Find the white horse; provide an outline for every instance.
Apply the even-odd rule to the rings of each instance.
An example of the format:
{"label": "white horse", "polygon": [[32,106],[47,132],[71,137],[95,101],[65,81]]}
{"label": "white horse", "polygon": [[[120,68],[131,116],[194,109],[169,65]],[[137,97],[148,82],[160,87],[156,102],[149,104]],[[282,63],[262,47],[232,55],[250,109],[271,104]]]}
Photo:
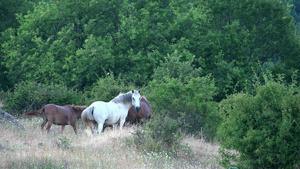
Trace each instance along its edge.
{"label": "white horse", "polygon": [[97,101],[93,103],[82,112],[81,117],[83,122],[90,127],[90,128],[93,134],[94,133],[93,129],[97,122],[98,124],[98,130],[99,134],[101,133],[104,124],[107,125],[113,125],[114,130],[117,126],[119,121],[121,130],[123,126],[128,113],[128,111],[132,106],[133,105],[136,109],[138,112],[140,109],[140,91],[133,90],[124,94],[120,94],[109,102]]}

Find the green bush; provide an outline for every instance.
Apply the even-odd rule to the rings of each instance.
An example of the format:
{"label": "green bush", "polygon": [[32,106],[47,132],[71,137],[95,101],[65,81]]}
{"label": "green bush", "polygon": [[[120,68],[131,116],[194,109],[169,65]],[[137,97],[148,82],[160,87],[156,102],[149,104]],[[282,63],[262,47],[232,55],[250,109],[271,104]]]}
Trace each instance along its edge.
{"label": "green bush", "polygon": [[145,124],[145,125],[142,129],[138,128],[133,135],[133,141],[135,146],[140,150],[145,150],[149,152],[159,152],[163,151],[166,152],[171,155],[176,155],[182,150],[182,146],[181,144],[183,137],[182,133],[180,131],[180,127],[179,127],[182,123],[182,119],[174,120],[168,117],[169,116],[165,116],[154,114],[153,115],[151,119],[151,122]]}
{"label": "green bush", "polygon": [[10,113],[14,115],[20,115],[24,113],[29,111],[33,111],[39,109],[43,106],[50,103],[60,105],[66,105],[70,104],[79,105],[82,103],[82,93],[68,88],[64,86],[60,85],[52,84],[48,85],[42,84],[35,82],[31,82],[23,82],[16,84],[13,89],[6,92],[2,92],[2,95],[0,96],[4,106],[3,109]]}
{"label": "green bush", "polygon": [[[184,116],[184,125],[181,126],[185,131],[192,134],[197,134],[201,132],[201,128],[205,128],[209,126],[214,128],[214,125],[205,124],[208,122],[213,122],[207,118],[211,117],[218,120],[217,116],[213,117],[209,114],[216,114],[217,109],[217,104],[212,101],[215,89],[214,85],[209,76],[207,77],[203,77],[193,78],[189,80],[187,84],[183,84],[183,83],[174,78],[167,80],[163,83],[153,80],[150,84],[151,91],[148,96],[154,111],[161,111],[166,113],[165,115],[170,117],[174,119]],[[216,129],[211,128],[207,128],[207,136],[212,137],[215,133],[212,132]]]}
{"label": "green bush", "polygon": [[[222,146],[221,153],[222,157],[221,164],[227,168],[233,164],[240,168],[297,168],[300,164],[299,162],[300,158],[299,154],[300,140],[300,88],[295,86],[296,85],[287,86],[280,82],[266,81],[265,85],[257,85],[256,90],[256,94],[252,95],[247,93],[242,93],[231,95],[220,103],[220,113],[223,122],[218,129],[218,136]],[[238,153],[234,153],[230,150],[236,150]]]}
{"label": "green bush", "polygon": [[204,129],[207,137],[212,138],[215,134],[219,119],[217,116],[217,105],[213,100],[213,98],[216,94],[216,88],[214,84],[214,80],[209,76],[201,77],[201,69],[195,69],[192,65],[192,61],[180,62],[182,56],[175,52],[170,56],[154,71],[153,79],[149,84],[149,93],[147,97],[151,102],[152,109],[155,111],[165,112],[164,116],[170,116],[173,120],[184,116],[184,123],[181,127],[184,131],[190,134],[199,134]]}
{"label": "green bush", "polygon": [[86,90],[85,93],[85,101],[87,105],[88,105],[94,102],[95,101],[105,101],[107,102],[111,100],[117,96],[121,93],[125,93],[132,90],[132,89],[139,90],[133,86],[129,84],[125,84],[123,80],[119,78],[121,77],[115,78],[114,74],[110,74],[104,78],[99,78],[97,82],[94,83],[91,89],[92,90]]}

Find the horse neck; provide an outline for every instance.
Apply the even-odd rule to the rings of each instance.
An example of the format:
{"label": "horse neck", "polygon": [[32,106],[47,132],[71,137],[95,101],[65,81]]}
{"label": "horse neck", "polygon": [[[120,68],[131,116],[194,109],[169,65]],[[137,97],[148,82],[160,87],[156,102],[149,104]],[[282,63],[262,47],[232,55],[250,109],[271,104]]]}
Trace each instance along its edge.
{"label": "horse neck", "polygon": [[131,96],[132,98],[132,94],[133,93],[129,92],[118,96],[110,101],[111,102],[117,104],[124,105],[124,107],[128,108],[128,111],[132,105]]}
{"label": "horse neck", "polygon": [[[145,116],[145,118],[152,114],[152,110],[149,102],[146,98],[146,97],[143,96],[141,99],[141,110],[137,113],[141,113],[143,112],[142,116]],[[142,105],[143,103],[143,107]]]}
{"label": "horse neck", "polygon": [[117,104],[123,107],[125,107],[123,108],[129,110],[132,106],[132,102],[131,101],[125,102],[112,102],[111,100],[111,103]]}
{"label": "horse neck", "polygon": [[146,98],[147,97],[143,96],[142,97],[140,101],[146,104],[150,107],[150,103],[149,102]]}

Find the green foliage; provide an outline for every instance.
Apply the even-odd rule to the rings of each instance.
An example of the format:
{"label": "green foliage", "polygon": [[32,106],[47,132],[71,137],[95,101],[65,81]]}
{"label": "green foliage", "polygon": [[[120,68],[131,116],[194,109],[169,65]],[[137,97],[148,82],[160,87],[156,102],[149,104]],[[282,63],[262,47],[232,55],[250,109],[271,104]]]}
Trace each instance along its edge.
{"label": "green foliage", "polygon": [[[6,29],[7,30],[11,31],[17,28],[20,24],[17,19],[16,15],[22,15],[26,14],[29,10],[33,9],[34,3],[38,0],[16,0],[12,1],[6,0],[2,0],[0,3],[0,44],[2,44],[6,41],[10,39],[10,37],[3,33]],[[0,89],[7,90],[13,86],[9,80],[9,79],[6,73],[7,69],[2,63],[4,60],[3,56],[3,52],[0,46]]]}
{"label": "green foliage", "polygon": [[112,45],[113,41],[110,37],[100,38],[101,37],[96,38],[94,35],[90,35],[85,41],[83,45],[83,48],[76,51],[76,55],[71,55],[67,57],[64,66],[64,68],[68,70],[65,75],[72,74],[70,81],[71,85],[81,89],[92,86],[92,84],[96,82],[99,77],[105,77],[107,73],[112,71],[116,71],[115,62],[115,56],[112,55]]}
{"label": "green foliage", "polygon": [[218,119],[212,116],[217,109],[216,104],[213,100],[213,96],[215,95],[216,88],[213,81],[210,76],[200,77],[201,73],[201,69],[194,69],[190,62],[181,62],[180,58],[175,51],[174,55],[170,56],[156,69],[153,76],[153,81],[149,82],[150,91],[147,97],[151,102],[152,109],[155,111],[159,111],[166,112],[166,116],[176,119],[184,116],[184,124],[181,128],[190,133],[196,134],[200,133],[201,129],[210,126],[211,128],[206,128],[208,137],[212,137],[214,134],[213,132],[217,126],[216,124],[205,124],[208,122],[213,122],[213,120],[209,120],[208,118]]}
{"label": "green foliage", "polygon": [[[240,0],[234,1],[230,0],[222,1],[208,0],[204,5],[209,8],[208,13],[209,18],[206,31],[201,37],[200,41],[194,45],[190,45],[188,50],[195,55],[195,64],[203,69],[207,73],[211,73],[215,81],[218,88],[218,94],[214,100],[221,101],[227,94],[231,94],[237,91],[242,91],[247,84],[247,80],[251,79],[252,75],[252,68],[259,73],[259,61],[262,65],[266,62],[272,62],[274,65],[271,70],[280,73],[293,69],[299,69],[299,60],[298,58],[300,49],[299,40],[295,35],[295,26],[292,17],[288,14],[288,9],[277,0],[264,0],[248,1]],[[279,64],[284,66],[284,69],[276,69]]]}
{"label": "green foliage", "polygon": [[121,93],[125,93],[134,89],[137,90],[139,90],[133,86],[129,84],[125,84],[123,80],[119,78],[121,77],[120,76],[116,78],[112,72],[109,76],[108,74],[105,78],[99,78],[97,82],[93,84],[93,85],[92,89],[85,92],[86,104],[88,105],[95,101],[99,100],[108,102],[117,96]]}
{"label": "green foliage", "polygon": [[[202,72],[200,68],[194,68],[192,64],[192,62],[193,56],[189,56],[191,55],[190,53],[180,52],[176,50],[175,50],[173,54],[171,55],[168,54],[164,61],[160,61],[160,66],[155,69],[153,75],[153,79],[163,83],[163,82],[167,81],[167,78],[175,78],[179,80],[181,82],[185,84],[188,83],[189,80],[194,77],[195,78],[201,76]],[[184,57],[191,57],[190,61],[182,61]]]}
{"label": "green foliage", "polygon": [[134,141],[133,140],[135,146],[140,150],[154,152],[159,152],[163,151],[169,153],[167,154],[175,155],[179,152],[181,148],[181,144],[183,137],[182,133],[180,131],[180,127],[179,127],[183,122],[181,119],[175,120],[172,119],[167,116],[164,116],[156,113],[152,116],[151,121],[150,123],[146,123],[144,127],[141,129],[138,128],[133,135]]}
{"label": "green foliage", "polygon": [[7,29],[10,28],[15,28],[20,25],[19,24],[16,18],[16,14],[26,14],[29,10],[33,9],[34,3],[38,1],[39,0],[16,0],[14,1],[4,0],[0,2],[0,32],[2,32]]}
{"label": "green foliage", "polygon": [[[252,95],[248,93],[240,93],[231,95],[220,103],[220,115],[223,121],[218,130],[218,134],[222,147],[221,153],[223,166],[227,168],[233,164],[241,168],[294,168],[299,165],[300,129],[300,107],[299,109],[300,101],[300,88],[295,85],[288,86],[280,81],[276,82],[265,78],[265,84],[256,86],[256,94]],[[234,154],[231,150],[235,150],[238,152]]]}
{"label": "green foliage", "polygon": [[[18,19],[21,25],[16,31],[4,31],[3,36],[10,38],[2,45],[4,56],[4,64],[7,69],[8,78],[13,83],[17,83],[26,80],[30,80],[39,81],[46,84],[55,83],[63,83],[70,87],[75,87],[83,89],[85,81],[90,80],[87,84],[91,84],[96,81],[97,75],[102,76],[101,72],[94,72],[96,69],[91,69],[90,71],[78,70],[78,67],[84,69],[89,67],[86,60],[92,63],[97,64],[90,55],[85,55],[85,62],[81,63],[82,58],[76,59],[77,51],[82,49],[84,43],[87,38],[94,33],[98,36],[104,32],[98,30],[106,32],[109,30],[95,29],[98,23],[94,18],[96,10],[102,11],[97,7],[92,6],[93,1],[89,2],[84,2],[79,0],[73,1],[54,1],[42,2],[35,6],[35,9],[24,16],[19,14]],[[80,78],[77,83],[78,74],[83,75],[80,73],[85,73],[89,77],[94,77],[91,79]],[[19,71],[24,73],[20,75]],[[100,18],[99,21],[104,22]]]}
{"label": "green foliage", "polygon": [[40,83],[32,82],[22,82],[17,84],[16,84],[13,90],[5,92],[2,91],[1,99],[4,105],[3,109],[10,113],[14,115],[20,115],[26,112],[35,110],[39,109],[46,104],[53,103],[51,104],[63,105],[72,104],[76,105],[81,104],[82,100],[82,94],[76,90],[68,89],[67,87],[53,84],[49,85],[45,85]]}
{"label": "green foliage", "polygon": [[290,13],[292,17],[293,15],[295,22],[297,30],[298,28],[298,33],[296,34],[300,35],[300,2],[296,0],[283,0],[283,3],[290,9]]}
{"label": "green foliage", "polygon": [[[26,14],[21,6],[16,18],[20,26],[14,26],[3,29],[1,44],[0,72],[2,88],[10,87],[22,81],[38,81],[44,84],[63,84],[71,88],[76,88],[82,91],[90,87],[101,77],[105,77],[108,72],[114,72],[116,76],[121,75],[125,83],[131,83],[137,86],[147,86],[152,79],[155,70],[168,55],[181,55],[180,62],[191,62],[195,74],[182,74],[178,77],[176,71],[171,77],[178,78],[182,81],[186,75],[196,77],[200,69],[202,77],[209,75],[214,79],[217,93],[214,97],[214,101],[220,101],[228,94],[243,90],[252,76],[252,68],[255,72],[260,73],[259,66],[263,65],[276,73],[289,73],[299,68],[300,43],[295,31],[294,19],[289,14],[289,9],[278,0],[234,1],[230,0],[222,1],[209,0],[205,1],[155,1],[151,0],[131,1],[107,0],[64,0],[66,1],[52,0],[38,2],[33,8],[28,6]],[[11,3],[5,2],[7,9],[13,10]],[[296,13],[298,13],[298,3],[294,1]],[[162,77],[165,72],[159,75],[157,70],[156,75]],[[7,16],[12,18],[11,11]],[[191,72],[188,68],[185,72]],[[184,72],[183,68],[178,70]]]}

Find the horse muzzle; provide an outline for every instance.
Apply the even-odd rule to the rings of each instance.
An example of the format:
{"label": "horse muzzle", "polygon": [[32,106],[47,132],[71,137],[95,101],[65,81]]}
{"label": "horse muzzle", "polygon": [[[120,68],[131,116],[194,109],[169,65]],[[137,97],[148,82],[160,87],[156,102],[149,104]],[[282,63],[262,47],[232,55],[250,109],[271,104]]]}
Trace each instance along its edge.
{"label": "horse muzzle", "polygon": [[136,107],[135,108],[137,112],[140,110],[140,106],[138,106]]}

